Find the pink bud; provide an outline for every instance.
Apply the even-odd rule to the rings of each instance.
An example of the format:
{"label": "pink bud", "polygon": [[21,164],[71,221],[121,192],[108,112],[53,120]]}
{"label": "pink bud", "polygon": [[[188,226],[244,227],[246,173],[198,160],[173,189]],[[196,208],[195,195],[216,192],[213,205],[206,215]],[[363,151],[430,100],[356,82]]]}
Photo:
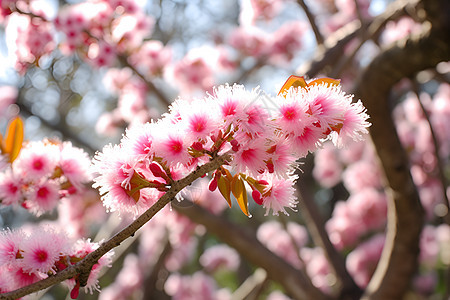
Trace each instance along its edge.
{"label": "pink bud", "polygon": [[71,299],[77,299],[79,295],[80,283],[78,279],[77,278],[75,287],[71,290],[70,295]]}
{"label": "pink bud", "polygon": [[194,142],[191,147],[195,150],[200,151],[204,150],[203,149],[203,144],[199,142]]}
{"label": "pink bud", "polygon": [[254,200],[258,205],[262,205],[263,203],[263,198],[262,200],[261,195],[259,191],[257,190],[253,190],[252,193],[252,197]]}
{"label": "pink bud", "polygon": [[167,178],[167,175],[160,165],[156,162],[153,161],[150,165],[149,167],[154,176],[163,178]]}
{"label": "pink bud", "polygon": [[214,178],[210,181],[209,186],[208,185],[210,191],[212,192],[216,190],[218,185],[218,182],[216,177],[214,175]]}

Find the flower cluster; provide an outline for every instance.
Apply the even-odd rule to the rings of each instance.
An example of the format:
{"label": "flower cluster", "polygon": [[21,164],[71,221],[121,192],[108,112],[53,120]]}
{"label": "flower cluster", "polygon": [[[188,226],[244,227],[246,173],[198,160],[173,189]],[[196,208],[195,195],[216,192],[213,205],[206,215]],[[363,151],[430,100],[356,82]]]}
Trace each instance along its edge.
{"label": "flower cluster", "polygon": [[[89,240],[80,240],[73,244],[71,240],[62,232],[50,226],[46,227],[38,226],[27,232],[23,230],[3,230],[0,234],[0,292],[8,292],[30,284],[52,275],[59,271],[63,270],[81,260],[89,253],[98,248],[98,244],[94,243]],[[98,276],[101,269],[106,266],[110,266],[112,259],[112,252],[109,252],[100,259],[93,267],[84,290],[87,291],[98,290]],[[67,285],[73,289],[71,294],[75,299],[80,287],[78,278],[73,278],[66,281]]]}
{"label": "flower cluster", "polygon": [[45,140],[25,143],[22,148],[19,155],[12,164],[5,165],[0,171],[0,203],[3,205],[19,205],[29,210],[34,214],[38,216],[45,212],[53,210],[61,199],[73,197],[83,193],[85,189],[83,186],[91,180],[91,176],[89,172],[90,160],[86,152],[79,148],[74,147],[70,142],[61,143],[56,141]]}
{"label": "flower cluster", "polygon": [[250,91],[239,85],[225,85],[215,88],[213,93],[201,99],[189,100],[179,98],[170,106],[169,111],[158,121],[144,124],[127,130],[119,145],[108,145],[93,159],[93,169],[96,174],[94,187],[98,187],[104,204],[109,211],[130,212],[137,215],[157,201],[170,187],[172,183],[219,155],[226,153],[230,155],[229,161],[214,172],[208,188],[212,191],[218,188],[231,207],[231,193],[235,196],[243,212],[249,216],[246,187],[250,191],[256,203],[266,208],[266,215],[271,209],[276,216],[280,212],[287,214],[286,208],[295,208],[296,202],[293,185],[297,177],[294,173],[296,160],[317,149],[325,139],[331,139],[337,146],[349,139],[361,139],[370,124],[366,121],[368,117],[360,101],[352,103],[352,98],[341,90],[336,80],[320,79],[298,88],[289,88],[293,83],[290,79],[276,97],[266,96],[257,88]]}

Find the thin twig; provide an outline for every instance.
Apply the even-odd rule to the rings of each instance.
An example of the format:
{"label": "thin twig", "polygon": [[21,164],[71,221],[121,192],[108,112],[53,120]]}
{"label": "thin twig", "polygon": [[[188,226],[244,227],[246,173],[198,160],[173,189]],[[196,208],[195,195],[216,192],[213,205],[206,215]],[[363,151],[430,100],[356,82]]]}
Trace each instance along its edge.
{"label": "thin twig", "polygon": [[177,194],[184,188],[203,175],[216,169],[227,161],[231,156],[227,153],[212,159],[211,161],[199,167],[181,180],[173,182],[171,187],[156,203],[129,225],[107,241],[101,244],[98,249],[90,253],[78,263],[63,270],[54,275],[32,284],[7,293],[0,294],[0,299],[5,300],[16,299],[46,288],[79,275],[81,286],[85,285],[91,269],[98,261],[102,256],[114,248],[118,246],[125,240],[133,236],[135,232],[148,222],[152,217],[174,199]]}
{"label": "thin twig", "polygon": [[[362,290],[358,287],[346,268],[344,259],[331,242],[325,228],[325,224],[321,215],[312,197],[307,196],[305,197],[299,192],[299,206],[314,243],[322,248],[333,272],[339,283],[339,291],[340,295],[344,295],[353,299],[359,298],[362,294]],[[302,181],[300,179],[297,184],[299,184],[299,191],[308,190],[304,185],[300,186]]]}
{"label": "thin twig", "polygon": [[314,14],[310,11],[304,0],[297,0],[297,3],[301,6],[305,13],[307,17],[315,36],[317,44],[321,46],[324,42],[324,38],[319,29],[316,23]]}
{"label": "thin twig", "polygon": [[352,62],[358,52],[365,43],[370,39],[375,39],[385,27],[386,23],[390,21],[398,18],[408,13],[408,11],[412,9],[417,6],[420,1],[418,0],[399,0],[394,2],[387,8],[385,12],[376,17],[373,22],[371,22],[367,30],[363,31],[358,44],[349,55],[346,56],[337,64],[329,75],[334,78],[339,76],[344,69]]}
{"label": "thin twig", "polygon": [[152,81],[149,80],[132,65],[129,63],[127,57],[123,55],[118,55],[118,60],[124,65],[132,70],[146,85],[149,90],[153,93],[154,93],[161,103],[162,105],[167,106],[171,103],[167,97],[154,85]]}

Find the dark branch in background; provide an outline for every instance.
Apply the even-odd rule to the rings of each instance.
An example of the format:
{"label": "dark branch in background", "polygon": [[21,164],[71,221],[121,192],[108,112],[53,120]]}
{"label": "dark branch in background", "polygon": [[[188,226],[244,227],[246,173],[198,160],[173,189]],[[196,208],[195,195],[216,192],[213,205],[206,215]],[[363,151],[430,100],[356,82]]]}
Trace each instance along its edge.
{"label": "dark branch in background", "polygon": [[236,225],[221,217],[212,214],[200,206],[194,204],[187,208],[181,208],[174,206],[176,211],[186,216],[196,223],[205,226],[208,232],[215,235],[220,239],[235,249],[250,262],[266,270],[268,277],[281,284],[288,294],[295,299],[313,299],[317,300],[330,298],[313,286],[303,271],[296,269],[284,260],[276,255],[259,242],[254,234],[241,227]]}
{"label": "dark branch in background", "polygon": [[305,75],[310,78],[317,76],[323,69],[335,63],[343,54],[345,46],[359,34],[364,29],[358,20],[349,23],[337,31],[330,37],[325,40],[323,46],[317,49],[315,57],[297,70],[297,73],[301,75]]}
{"label": "dark branch in background", "polygon": [[307,17],[315,36],[317,44],[321,46],[324,42],[324,38],[319,29],[317,25],[315,20],[315,16],[313,14],[309,9],[304,0],[297,0],[297,3],[301,6]]}
{"label": "dark branch in background", "polygon": [[163,106],[167,106],[170,105],[171,101],[149,80],[142,74],[133,66],[129,63],[126,56],[122,55],[118,55],[118,60],[125,66],[131,69],[137,76],[141,78],[146,85],[150,92],[154,93]]}
{"label": "dark branch in background", "polygon": [[182,179],[174,182],[171,187],[156,203],[129,225],[107,241],[101,244],[98,249],[90,253],[78,263],[63,270],[54,275],[27,286],[18,289],[10,292],[0,294],[0,299],[4,300],[9,299],[16,299],[49,287],[61,282],[79,275],[81,286],[85,286],[91,269],[103,255],[119,245],[128,238],[133,236],[135,232],[148,222],[152,217],[174,199],[177,194],[184,188],[203,175],[216,169],[230,159],[229,153],[216,157],[209,162],[199,167],[194,171]]}
{"label": "dark branch in background", "polygon": [[53,130],[60,132],[64,138],[69,140],[73,142],[76,146],[83,147],[88,153],[92,154],[96,151],[94,146],[82,139],[76,134],[70,130],[63,124],[57,123],[59,124],[54,124],[48,121],[37,114],[31,112],[27,105],[25,105],[21,99],[20,92],[18,97],[16,103],[20,109],[20,114],[26,117],[34,116],[38,118],[41,123],[46,127]]}
{"label": "dark branch in background", "polygon": [[421,108],[423,114],[428,124],[433,144],[434,150],[434,154],[436,158],[437,164],[437,175],[441,183],[441,191],[443,195],[443,204],[446,210],[446,214],[443,216],[441,216],[446,224],[450,226],[450,207],[449,200],[447,196],[447,191],[448,183],[443,168],[444,164],[439,154],[440,144],[438,140],[431,122],[429,114],[427,110],[424,106],[421,100],[417,81],[413,81],[413,88],[415,95],[416,93],[417,100]]}
{"label": "dark branch in background", "polygon": [[[407,14],[409,10],[415,9],[420,0],[399,0],[394,2],[387,8],[385,12],[376,17],[370,24],[367,29],[361,32],[359,39],[359,43],[355,49],[347,56],[344,56],[328,75],[333,78],[339,77],[341,73],[354,59],[357,53],[364,44],[370,39],[376,40],[381,32],[389,21],[397,19],[401,16]],[[357,0],[354,1],[357,3]]]}
{"label": "dark branch in background", "polygon": [[441,15],[449,12],[449,3],[445,0],[430,0],[422,2],[433,21],[432,29],[418,36],[412,37],[382,52],[375,58],[362,75],[356,87],[356,96],[364,101],[372,122],[370,133],[383,168],[387,181],[389,195],[388,204],[388,219],[386,240],[382,255],[376,270],[365,292],[365,299],[401,299],[408,287],[411,279],[417,268],[417,258],[419,251],[419,240],[423,222],[423,211],[417,191],[410,174],[407,156],[399,140],[393,120],[389,117],[391,112],[388,100],[388,95],[393,85],[401,79],[407,77],[412,77],[416,72],[436,66],[439,62],[450,60],[450,46],[448,42],[450,31],[448,24],[448,16]]}
{"label": "dark branch in background", "polygon": [[[332,270],[336,277],[338,283],[339,297],[341,299],[359,299],[363,292],[357,285],[347,270],[345,265],[345,261],[343,257],[332,244],[326,231],[324,221],[315,203],[313,198],[307,195],[303,196],[299,194],[299,209],[305,221],[315,245],[319,246],[323,249]],[[304,190],[309,190],[301,179],[297,182],[298,190],[301,194]]]}
{"label": "dark branch in background", "polygon": [[[324,41],[324,47],[318,49],[314,58],[309,62],[297,70],[298,74],[307,76],[310,78],[316,77],[320,73],[327,73],[325,69],[327,67],[333,67],[343,57],[344,49],[348,44],[351,41],[359,36],[363,35],[364,37],[355,51],[357,51],[367,39],[378,34],[383,27],[387,22],[407,13],[416,6],[419,0],[407,1],[409,0],[399,0],[390,5],[390,7],[385,12],[374,18],[374,20],[368,24],[361,24],[360,20],[355,20],[349,23],[337,31]],[[349,62],[340,62],[339,72],[338,70],[333,71],[334,74],[339,73],[342,68],[349,64]],[[357,53],[349,55],[349,60]]]}

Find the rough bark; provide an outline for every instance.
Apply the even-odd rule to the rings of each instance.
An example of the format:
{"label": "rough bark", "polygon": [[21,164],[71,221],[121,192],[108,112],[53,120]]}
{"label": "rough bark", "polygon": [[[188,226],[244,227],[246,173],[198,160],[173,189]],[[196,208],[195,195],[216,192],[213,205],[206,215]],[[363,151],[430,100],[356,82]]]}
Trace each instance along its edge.
{"label": "rough bark", "polygon": [[394,84],[403,78],[412,76],[419,71],[436,66],[439,62],[450,60],[450,47],[448,40],[450,33],[448,23],[448,2],[444,0],[421,1],[434,24],[425,30],[422,34],[408,39],[380,53],[371,63],[361,77],[356,89],[356,95],[363,100],[373,123],[370,133],[384,171],[389,194],[388,221],[386,242],[381,258],[374,275],[367,288],[363,297],[367,299],[401,299],[408,287],[411,279],[417,267],[417,258],[419,250],[419,239],[423,221],[423,211],[417,191],[411,177],[409,170],[408,158],[400,143],[393,121],[390,115],[389,93]]}

